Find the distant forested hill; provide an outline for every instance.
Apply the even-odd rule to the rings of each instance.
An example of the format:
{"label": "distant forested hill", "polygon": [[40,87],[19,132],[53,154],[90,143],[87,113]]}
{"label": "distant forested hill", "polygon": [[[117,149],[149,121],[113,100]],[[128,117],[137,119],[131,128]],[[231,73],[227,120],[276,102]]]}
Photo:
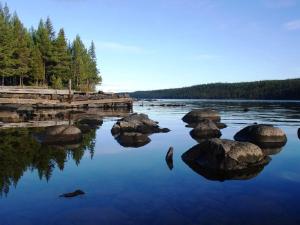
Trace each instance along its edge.
{"label": "distant forested hill", "polygon": [[169,89],[158,90],[148,91],[140,91],[129,93],[132,97],[139,98],[147,98],[184,99],[262,99],[272,99],[281,100],[285,99],[296,100],[300,100],[300,78],[298,79],[276,80],[270,80],[250,82],[232,83],[217,83],[198,85],[188,87]]}

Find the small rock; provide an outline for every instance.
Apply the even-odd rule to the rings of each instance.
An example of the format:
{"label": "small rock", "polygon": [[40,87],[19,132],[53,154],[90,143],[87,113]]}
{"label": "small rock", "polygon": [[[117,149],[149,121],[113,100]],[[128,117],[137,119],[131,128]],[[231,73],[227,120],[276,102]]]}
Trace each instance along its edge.
{"label": "small rock", "polygon": [[166,133],[170,132],[170,129],[166,128],[163,128],[161,129],[160,130],[161,133]]}
{"label": "small rock", "polygon": [[80,195],[84,195],[85,193],[81,190],[76,190],[76,191],[68,193],[63,194],[58,197],[63,197],[68,198],[75,197]]}
{"label": "small rock", "polygon": [[173,147],[170,147],[166,155],[165,159],[168,166],[171,171],[173,168]]}

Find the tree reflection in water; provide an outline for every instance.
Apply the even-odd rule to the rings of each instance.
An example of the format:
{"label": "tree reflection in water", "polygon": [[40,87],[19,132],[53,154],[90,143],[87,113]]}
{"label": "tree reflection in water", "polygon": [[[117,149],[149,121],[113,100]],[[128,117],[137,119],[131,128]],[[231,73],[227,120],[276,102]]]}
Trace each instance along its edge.
{"label": "tree reflection in water", "polygon": [[45,179],[48,181],[51,177],[53,171],[57,166],[60,170],[64,170],[65,163],[70,157],[76,162],[77,166],[87,150],[92,158],[93,158],[95,146],[96,129],[92,129],[83,134],[83,139],[79,144],[66,146],[62,146],[56,145],[57,146],[44,145],[38,142],[34,135],[43,132],[43,128],[34,128],[28,129],[24,128],[20,129],[8,129],[0,130],[0,196],[7,195],[11,186],[16,186],[20,179],[27,170],[31,170],[32,171],[37,170],[40,179]]}

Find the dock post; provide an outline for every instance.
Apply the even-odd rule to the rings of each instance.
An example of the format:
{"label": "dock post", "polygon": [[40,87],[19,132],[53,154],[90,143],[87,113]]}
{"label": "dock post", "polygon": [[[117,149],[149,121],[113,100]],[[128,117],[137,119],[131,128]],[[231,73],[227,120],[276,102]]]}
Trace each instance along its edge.
{"label": "dock post", "polygon": [[71,91],[72,87],[72,82],[70,78],[68,83],[69,95],[69,103],[73,102],[72,101],[72,95],[71,97],[72,93],[71,95],[72,89]]}

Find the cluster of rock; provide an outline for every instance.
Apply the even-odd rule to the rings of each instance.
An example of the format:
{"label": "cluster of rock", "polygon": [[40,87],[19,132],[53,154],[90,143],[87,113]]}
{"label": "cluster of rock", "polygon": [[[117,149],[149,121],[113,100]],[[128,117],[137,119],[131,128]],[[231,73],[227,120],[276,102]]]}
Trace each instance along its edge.
{"label": "cluster of rock", "polygon": [[271,125],[257,124],[245,127],[234,136],[235,141],[232,140],[220,139],[221,133],[218,127],[217,123],[220,123],[220,115],[216,111],[208,109],[202,109],[198,110],[194,110],[183,117],[183,121],[192,124],[194,128],[191,132],[192,137],[199,141],[199,144],[190,149],[182,155],[183,161],[198,173],[209,179],[225,180],[226,179],[248,179],[258,174],[271,159],[268,155],[273,154],[280,151],[280,147],[284,146],[287,140],[285,133],[281,129]]}
{"label": "cluster of rock", "polygon": [[140,147],[148,144],[151,140],[149,137],[150,134],[157,133],[165,133],[170,131],[166,128],[160,128],[157,122],[152,120],[145,114],[140,114],[134,113],[117,121],[111,129],[111,133],[120,144],[125,147]]}
{"label": "cluster of rock", "polygon": [[185,115],[182,119],[184,122],[188,123],[188,127],[192,127],[194,129],[189,133],[192,137],[200,142],[203,140],[210,138],[218,138],[222,135],[220,129],[226,128],[225,124],[220,122],[221,120],[220,114],[216,111],[211,109],[195,109],[197,110],[193,110]]}

